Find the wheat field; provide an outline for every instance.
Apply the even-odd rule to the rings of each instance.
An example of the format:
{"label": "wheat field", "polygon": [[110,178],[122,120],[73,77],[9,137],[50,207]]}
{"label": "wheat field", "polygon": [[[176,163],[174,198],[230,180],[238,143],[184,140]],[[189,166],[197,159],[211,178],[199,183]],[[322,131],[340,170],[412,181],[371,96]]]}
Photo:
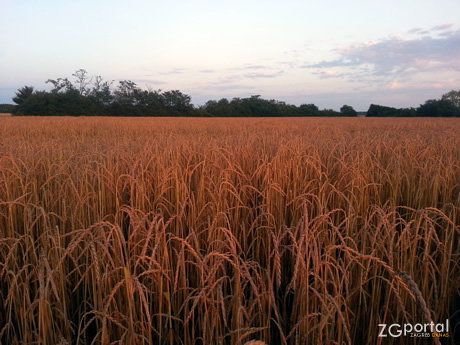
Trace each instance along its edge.
{"label": "wheat field", "polygon": [[[238,345],[255,340],[268,344],[453,344],[460,331],[460,229],[459,225],[460,191],[460,123],[458,119],[280,118],[207,119],[203,118],[82,118],[7,117],[0,120],[0,344],[104,344],[221,344]],[[379,324],[441,322],[450,321],[449,338],[379,338]]]}

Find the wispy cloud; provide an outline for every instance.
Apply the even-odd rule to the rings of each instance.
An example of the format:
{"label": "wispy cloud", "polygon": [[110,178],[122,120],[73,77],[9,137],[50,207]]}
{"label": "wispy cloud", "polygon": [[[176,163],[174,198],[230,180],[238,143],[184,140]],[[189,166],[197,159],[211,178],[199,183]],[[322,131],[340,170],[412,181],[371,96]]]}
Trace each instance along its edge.
{"label": "wispy cloud", "polygon": [[269,68],[269,67],[265,65],[255,64],[247,64],[240,67],[241,70],[258,70],[265,69]]}
{"label": "wispy cloud", "polygon": [[409,30],[406,32],[409,34],[417,34],[423,32],[428,32],[421,28],[413,28]]}
{"label": "wispy cloud", "polygon": [[193,89],[198,90],[217,91],[240,90],[248,90],[253,89],[253,87],[244,83],[245,77],[241,75],[237,74],[231,74],[229,75],[220,76],[217,78],[212,80],[204,81],[205,80],[195,83],[192,87]]}
{"label": "wispy cloud", "polygon": [[167,84],[165,81],[156,79],[140,78],[142,79],[133,79],[131,80],[138,84],[156,85],[162,85]]}
{"label": "wispy cloud", "polygon": [[227,84],[225,83],[214,83],[209,86],[211,86],[213,90],[224,91],[243,90],[247,91],[248,90],[252,90],[255,88],[250,86],[242,84],[232,83]]}
{"label": "wispy cloud", "polygon": [[316,68],[313,72],[313,74],[319,76],[320,78],[321,79],[336,78],[344,75],[342,74],[344,73],[338,73],[336,70],[324,68]]}
{"label": "wispy cloud", "polygon": [[248,73],[243,76],[246,78],[252,79],[269,78],[275,78],[280,76],[285,73],[283,72],[285,71],[279,70],[278,71],[268,72],[260,72]]}
{"label": "wispy cloud", "polygon": [[[345,78],[363,74],[364,69],[367,76],[393,79],[397,76],[406,77],[428,72],[441,71],[449,71],[460,72],[460,30],[452,31],[450,24],[433,27],[430,36],[420,36],[413,38],[406,38],[399,36],[390,37],[371,42],[363,42],[334,50],[340,56],[336,59],[323,61],[316,63],[304,65],[303,68],[309,68],[322,78],[332,77]],[[424,33],[423,29],[415,28],[409,33],[420,35]],[[336,69],[347,69],[349,73],[338,73]]]}
{"label": "wispy cloud", "polygon": [[231,72],[225,76],[225,79],[228,79],[232,81],[239,80],[243,81],[243,80],[266,79],[275,78],[280,76],[284,74],[284,70],[279,68],[279,66],[273,66],[269,64],[248,63],[239,66],[228,68],[226,72]]}
{"label": "wispy cloud", "polygon": [[431,29],[433,31],[444,31],[451,30],[451,29],[453,26],[453,24],[444,24],[436,26]]}
{"label": "wispy cloud", "polygon": [[265,64],[251,63],[247,63],[241,65],[228,68],[229,71],[247,71],[260,70],[264,70],[271,69],[271,67],[270,66]]}
{"label": "wispy cloud", "polygon": [[171,69],[170,69],[158,72],[158,75],[165,75],[163,76],[175,75],[182,74],[186,72],[186,69],[184,68],[173,68]]}
{"label": "wispy cloud", "polygon": [[215,99],[226,98],[230,99],[234,97],[239,97],[246,96],[252,94],[257,93],[256,88],[253,86],[247,85],[234,80],[227,79],[217,80],[218,81],[206,82],[198,83],[192,86],[190,86],[188,91],[193,95],[193,99],[195,104],[205,104],[208,100]]}

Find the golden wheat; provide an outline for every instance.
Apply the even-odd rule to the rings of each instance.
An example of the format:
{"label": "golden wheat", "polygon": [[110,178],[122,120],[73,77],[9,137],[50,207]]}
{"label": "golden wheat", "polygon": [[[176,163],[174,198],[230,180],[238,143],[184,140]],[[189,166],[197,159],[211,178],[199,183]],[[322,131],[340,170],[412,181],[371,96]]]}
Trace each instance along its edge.
{"label": "golden wheat", "polygon": [[451,326],[446,344],[454,344],[459,328],[460,229],[459,225],[460,187],[459,119],[320,119],[64,118],[4,117],[0,122],[0,344],[290,344],[354,344],[358,343],[423,344],[425,338],[378,338],[379,324],[441,322],[449,318]]}

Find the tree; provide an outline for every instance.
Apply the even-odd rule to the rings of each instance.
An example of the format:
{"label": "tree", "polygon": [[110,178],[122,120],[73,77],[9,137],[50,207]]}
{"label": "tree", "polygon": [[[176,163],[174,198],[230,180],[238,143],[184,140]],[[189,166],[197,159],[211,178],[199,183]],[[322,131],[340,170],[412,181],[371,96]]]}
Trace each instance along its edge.
{"label": "tree", "polygon": [[320,116],[319,109],[316,105],[312,104],[301,104],[299,108],[301,117],[302,116]]}
{"label": "tree", "polygon": [[48,92],[42,91],[36,91],[25,99],[23,103],[19,104],[14,110],[14,115],[55,115],[56,113],[54,98],[56,97],[56,95]]}
{"label": "tree", "polygon": [[104,81],[101,76],[96,76],[93,88],[88,95],[94,102],[102,106],[107,106],[113,101],[113,97],[111,93],[110,87],[112,84],[112,82]]}
{"label": "tree", "polygon": [[0,104],[0,113],[12,113],[14,111],[15,107],[14,105],[10,104]]}
{"label": "tree", "polygon": [[17,104],[20,105],[24,103],[27,99],[28,98],[33,94],[34,90],[33,86],[25,86],[21,88],[15,93],[16,96],[11,99]]}
{"label": "tree", "polygon": [[187,112],[192,110],[191,100],[191,96],[184,94],[178,90],[173,90],[171,91],[167,91],[162,94],[163,98],[164,106],[169,110],[174,113],[170,115],[186,115]]}
{"label": "tree", "polygon": [[115,101],[121,104],[128,105],[136,105],[138,100],[138,96],[141,91],[133,81],[125,80],[120,81],[117,89],[114,93]]}
{"label": "tree", "polygon": [[441,99],[447,101],[451,102],[455,107],[460,108],[460,90],[456,91],[457,90],[451,90],[451,91],[445,94],[443,94]]}
{"label": "tree", "polygon": [[228,99],[224,98],[223,98],[218,101],[212,100],[207,101],[204,106],[203,108],[207,111],[209,115],[216,116],[221,116],[223,117],[232,116],[234,107],[233,106],[229,101]]}
{"label": "tree", "polygon": [[417,116],[426,117],[456,117],[460,116],[460,108],[458,108],[449,100],[442,99],[440,100],[428,100],[422,105],[417,109]]}
{"label": "tree", "polygon": [[92,78],[87,77],[87,71],[83,69],[80,69],[75,72],[72,76],[76,77],[77,90],[78,90],[80,95],[86,95],[89,93],[89,89],[86,87],[91,83],[92,79]]}
{"label": "tree", "polygon": [[152,88],[148,87],[146,92],[145,90],[144,95],[144,100],[143,101],[145,104],[149,109],[151,114],[158,114],[162,116],[165,115],[163,109],[164,111],[164,102],[163,98],[162,91],[161,89],[155,90]]}
{"label": "tree", "polygon": [[354,108],[348,105],[343,105],[340,110],[340,113],[344,116],[350,117],[357,116],[357,112],[354,109]]}
{"label": "tree", "polygon": [[417,110],[415,108],[411,107],[412,108],[403,108],[398,111],[400,111],[399,116],[404,117],[416,117],[417,115]]}
{"label": "tree", "polygon": [[400,113],[398,109],[391,107],[383,106],[379,105],[371,104],[367,112],[367,117],[396,117],[400,116]]}
{"label": "tree", "polygon": [[319,113],[320,116],[335,117],[342,116],[342,114],[332,109],[322,109],[324,110],[320,110]]}
{"label": "tree", "polygon": [[50,79],[49,79],[44,83],[49,83],[53,84],[53,88],[50,93],[58,93],[63,91],[67,92],[75,90],[75,89],[72,83],[66,78],[57,78],[56,80]]}

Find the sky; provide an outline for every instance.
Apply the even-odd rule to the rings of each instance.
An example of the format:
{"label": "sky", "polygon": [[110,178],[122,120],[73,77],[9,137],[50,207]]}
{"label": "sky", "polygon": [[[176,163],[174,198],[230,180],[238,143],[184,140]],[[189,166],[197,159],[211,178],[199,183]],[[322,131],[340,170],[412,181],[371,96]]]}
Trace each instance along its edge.
{"label": "sky", "polygon": [[83,67],[91,76],[101,75],[105,80],[113,80],[115,87],[120,80],[132,80],[141,88],[182,91],[192,97],[192,103],[198,106],[209,100],[257,95],[265,99],[274,99],[297,105],[312,103],[319,107],[338,110],[344,103],[364,112],[372,103],[396,107],[417,107],[428,99],[437,99],[450,90],[460,88],[460,0],[323,0],[319,1],[281,0],[199,0],[191,1],[179,0],[157,1],[135,0],[0,0],[1,25],[0,40],[0,103],[11,103],[16,89],[29,84],[40,90],[51,89],[45,80],[66,77],[73,81],[72,73]]}

